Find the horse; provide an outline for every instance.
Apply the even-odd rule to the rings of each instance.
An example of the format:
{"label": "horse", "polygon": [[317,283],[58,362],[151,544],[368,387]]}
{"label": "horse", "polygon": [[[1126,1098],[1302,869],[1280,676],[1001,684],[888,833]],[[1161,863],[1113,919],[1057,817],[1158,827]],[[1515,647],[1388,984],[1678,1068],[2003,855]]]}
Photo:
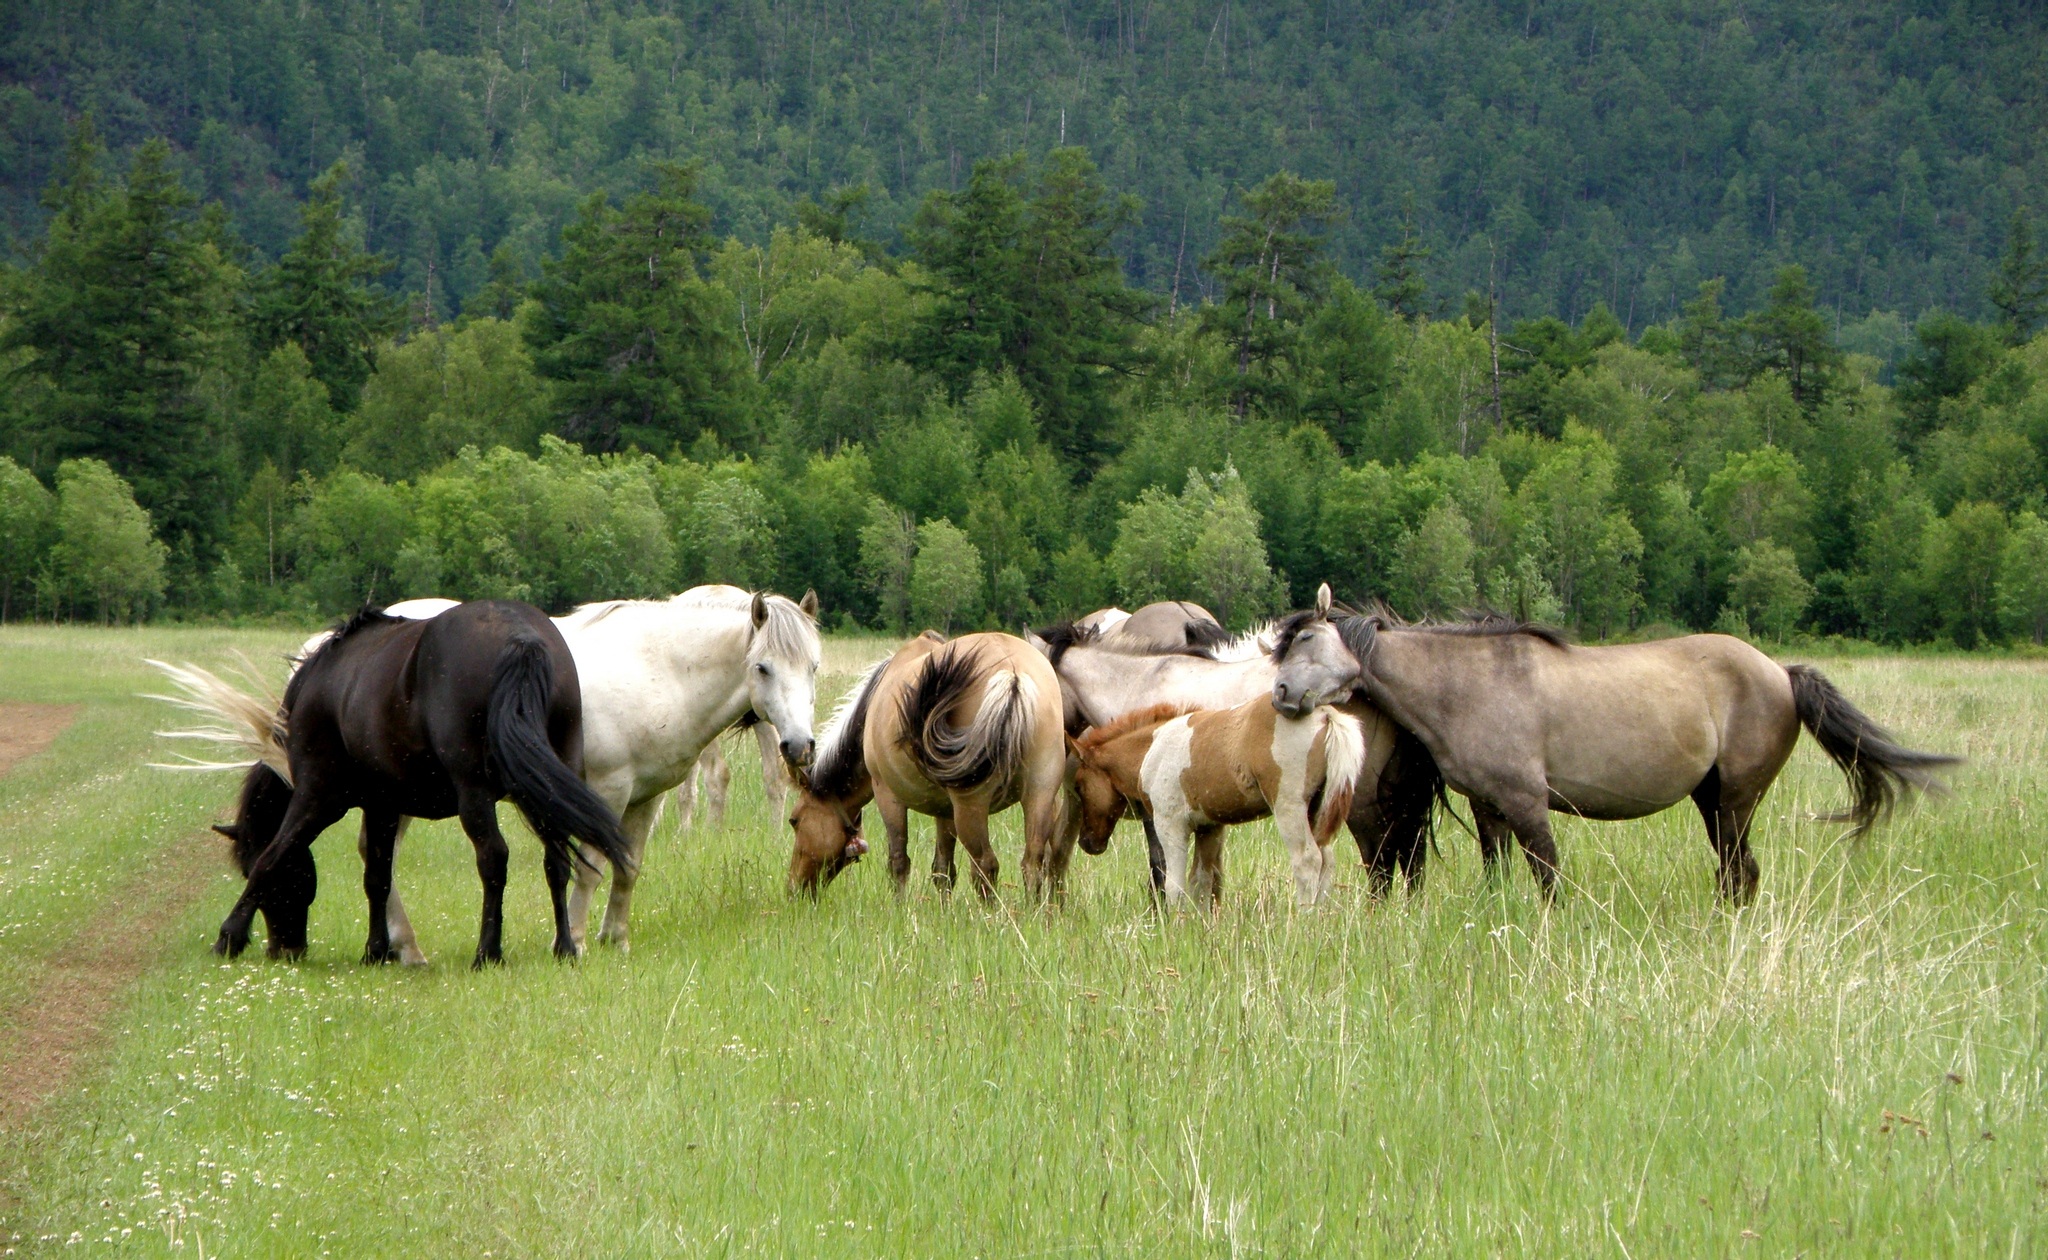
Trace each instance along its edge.
{"label": "horse", "polygon": [[790,890],[814,894],[866,851],[860,825],[861,809],[872,798],[887,830],[889,870],[900,892],[908,879],[907,812],[912,809],[935,818],[934,884],[944,891],[953,887],[955,838],[969,851],[975,885],[984,900],[994,896],[999,863],[988,839],[988,817],[1017,803],[1023,806],[1026,836],[1022,873],[1028,896],[1059,895],[1072,849],[1071,816],[1063,800],[1067,771],[1057,679],[1045,657],[1022,640],[1001,633],[975,633],[947,642],[929,630],[867,670],[828,723],[789,817],[794,839],[788,875]]}
{"label": "horse", "polygon": [[502,912],[509,850],[496,821],[496,802],[510,796],[547,848],[545,868],[554,907],[556,954],[571,954],[566,890],[578,840],[622,865],[632,860],[616,817],[578,776],[583,732],[576,664],[560,634],[539,610],[513,601],[478,601],[427,620],[407,620],[365,608],[335,629],[291,677],[275,724],[273,754],[248,770],[234,823],[216,828],[231,839],[246,886],[222,925],[213,950],[232,959],[246,949],[255,913],[265,913],[274,958],[304,954],[306,913],[316,888],[309,845],[351,808],[362,808],[370,845],[363,886],[371,911],[365,963],[382,963],[396,958],[382,909],[390,893],[392,852],[401,817],[459,817],[474,847],[485,899],[474,966],[502,961]]}
{"label": "horse", "polygon": [[[665,792],[682,782],[718,734],[751,718],[777,733],[774,747],[783,762],[797,768],[810,761],[816,673],[822,659],[813,592],[799,604],[782,596],[705,585],[659,601],[618,601],[585,605],[552,622],[577,662],[584,699],[582,777],[620,817],[631,861],[616,865],[600,940],[628,950],[630,907],[639,864]],[[206,712],[226,725],[202,734],[245,746],[260,760],[275,737],[266,708],[236,700],[237,692],[204,671],[160,665],[188,695],[174,702]],[[602,873],[593,862],[578,863],[570,904],[571,938],[578,953],[585,947],[589,903]],[[387,908],[388,929],[403,962],[425,962],[395,886]],[[372,841],[366,828],[360,846],[367,860]],[[425,611],[441,600],[407,601]],[[190,768],[217,768],[217,763],[198,763]]]}
{"label": "horse", "polygon": [[[1076,763],[1075,788],[1081,807],[1081,835],[1104,843],[1129,801],[1141,801],[1155,820],[1165,851],[1165,895],[1170,906],[1195,897],[1214,906],[1221,897],[1223,828],[1271,815],[1288,847],[1298,907],[1308,910],[1329,893],[1336,867],[1327,845],[1350,812],[1356,787],[1368,772],[1377,774],[1360,719],[1331,706],[1319,706],[1302,717],[1282,717],[1263,695],[1229,710],[1184,710],[1169,704],[1136,710],[1069,741]],[[1194,861],[1190,871],[1190,832]]]}
{"label": "horse", "polygon": [[[1125,714],[1164,703],[1184,709],[1227,709],[1271,695],[1276,667],[1270,655],[1270,627],[1217,641],[1190,619],[1182,636],[1205,641],[1173,648],[1133,646],[1128,638],[1119,643],[1070,623],[1043,628],[1035,633],[1062,684],[1069,734],[1109,723]],[[1374,752],[1375,783],[1354,796],[1349,824],[1374,895],[1384,895],[1398,870],[1412,892],[1420,889],[1425,873],[1430,829],[1441,783],[1424,747],[1366,701],[1354,699],[1347,709],[1362,722]],[[1153,889],[1164,890],[1164,850],[1149,816],[1143,815]],[[1097,853],[1106,836],[1081,838],[1084,851]]]}
{"label": "horse", "polygon": [[1470,798],[1486,867],[1495,871],[1509,832],[1519,841],[1545,899],[1553,897],[1558,861],[1547,814],[1554,811],[1605,821],[1646,817],[1691,797],[1719,859],[1718,891],[1737,906],[1753,901],[1760,877],[1748,838],[1754,811],[1791,753],[1802,725],[1848,778],[1855,796],[1849,810],[1829,820],[1853,822],[1852,836],[1867,832],[1906,793],[1945,787],[1935,771],[1961,759],[1904,748],[1809,665],[1782,666],[1742,640],[1712,633],[1630,645],[1574,647],[1555,631],[1490,614],[1460,623],[1405,624],[1382,607],[1361,615],[1334,611],[1325,584],[1313,609],[1282,620],[1274,648],[1273,706],[1289,715],[1360,690],[1427,746],[1449,786]]}

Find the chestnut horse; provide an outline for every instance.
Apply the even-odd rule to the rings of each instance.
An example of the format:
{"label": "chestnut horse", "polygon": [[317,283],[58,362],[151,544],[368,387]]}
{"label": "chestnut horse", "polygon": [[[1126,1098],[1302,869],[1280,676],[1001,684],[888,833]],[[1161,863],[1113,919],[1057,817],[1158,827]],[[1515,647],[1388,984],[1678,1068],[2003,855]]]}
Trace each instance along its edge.
{"label": "chestnut horse", "polygon": [[1280,622],[1272,703],[1283,713],[1298,713],[1358,689],[1429,747],[1448,785],[1470,798],[1486,864],[1493,870],[1512,831],[1546,897],[1553,894],[1557,857],[1547,814],[1553,810],[1604,821],[1645,817],[1691,797],[1719,859],[1718,889],[1738,906],[1754,899],[1760,873],[1747,841],[1754,811],[1789,757],[1803,725],[1852,783],[1854,803],[1837,821],[1852,821],[1857,835],[1881,819],[1901,794],[1943,786],[1934,771],[1960,759],[1904,748],[1809,666],[1782,666],[1740,639],[1709,634],[1627,645],[1574,647],[1553,631],[1490,615],[1463,623],[1408,625],[1383,608],[1366,615],[1333,612],[1325,585],[1315,608]]}
{"label": "chestnut horse", "polygon": [[[1301,718],[1280,717],[1264,696],[1228,710],[1190,710],[1167,704],[1134,711],[1069,741],[1077,763],[1074,786],[1081,805],[1081,836],[1104,842],[1131,800],[1151,810],[1165,853],[1165,891],[1169,905],[1194,897],[1214,905],[1221,896],[1223,828],[1271,815],[1287,844],[1299,908],[1310,909],[1328,893],[1336,870],[1328,845],[1349,813],[1357,783],[1380,767],[1372,765],[1360,720],[1331,706],[1318,707]],[[1382,766],[1391,748],[1378,748]]]}
{"label": "chestnut horse", "polygon": [[859,822],[863,806],[873,799],[888,835],[889,870],[900,889],[908,879],[907,812],[914,809],[935,819],[934,883],[943,890],[954,884],[954,840],[968,847],[976,887],[985,899],[994,895],[999,864],[988,838],[988,817],[1021,802],[1025,818],[1024,886],[1032,897],[1060,890],[1072,851],[1063,799],[1066,776],[1058,681],[1044,657],[1024,641],[1005,634],[975,633],[947,642],[929,630],[868,671],[844,700],[822,735],[790,818],[794,839],[788,877],[791,890],[813,892],[866,851]]}

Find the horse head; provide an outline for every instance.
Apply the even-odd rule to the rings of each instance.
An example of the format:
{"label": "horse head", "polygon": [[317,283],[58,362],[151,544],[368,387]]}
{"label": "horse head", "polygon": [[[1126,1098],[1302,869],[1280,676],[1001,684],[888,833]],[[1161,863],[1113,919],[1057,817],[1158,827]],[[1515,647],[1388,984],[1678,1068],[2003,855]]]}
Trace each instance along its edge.
{"label": "horse head", "polygon": [[1316,608],[1290,615],[1277,624],[1273,659],[1278,668],[1273,689],[1273,706],[1284,716],[1300,718],[1321,704],[1340,701],[1361,683],[1374,627],[1370,618],[1344,617],[1342,625],[1334,614],[1330,588],[1326,582],[1318,589]]}
{"label": "horse head", "polygon": [[1117,788],[1112,775],[1093,758],[1097,750],[1068,736],[1070,758],[1074,767],[1074,786],[1081,810],[1079,843],[1084,852],[1094,856],[1105,852],[1115,828],[1129,809],[1127,798]]}
{"label": "horse head", "polygon": [[[306,952],[309,911],[317,891],[317,869],[309,847],[294,847],[273,870],[258,907],[268,926],[268,955],[272,958],[297,958]],[[258,763],[247,772],[233,824],[216,824],[212,829],[229,839],[236,867],[246,879],[257,858],[276,836],[292,798],[293,788],[268,765]]]}
{"label": "horse head", "polygon": [[810,764],[814,753],[813,719],[816,676],[822,661],[821,643],[816,626],[817,599],[814,592],[807,592],[801,604],[778,595],[754,593],[750,606],[751,626],[746,658],[746,683],[751,711],[776,729],[781,756],[792,771],[800,771]]}
{"label": "horse head", "polygon": [[803,892],[816,896],[823,886],[829,884],[845,867],[859,860],[868,850],[861,832],[861,810],[845,800],[816,794],[807,787],[798,793],[788,819],[793,833],[793,846],[788,873],[788,887],[792,894]]}

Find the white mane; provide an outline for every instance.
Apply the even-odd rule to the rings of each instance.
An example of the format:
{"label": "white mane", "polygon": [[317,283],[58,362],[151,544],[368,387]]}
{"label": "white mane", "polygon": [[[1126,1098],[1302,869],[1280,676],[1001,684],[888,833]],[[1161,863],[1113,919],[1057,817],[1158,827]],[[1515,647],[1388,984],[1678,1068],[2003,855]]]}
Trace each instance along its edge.
{"label": "white mane", "polygon": [[1217,662],[1236,663],[1270,655],[1277,641],[1275,624],[1269,620],[1253,626],[1239,635],[1208,650],[1205,654]]}

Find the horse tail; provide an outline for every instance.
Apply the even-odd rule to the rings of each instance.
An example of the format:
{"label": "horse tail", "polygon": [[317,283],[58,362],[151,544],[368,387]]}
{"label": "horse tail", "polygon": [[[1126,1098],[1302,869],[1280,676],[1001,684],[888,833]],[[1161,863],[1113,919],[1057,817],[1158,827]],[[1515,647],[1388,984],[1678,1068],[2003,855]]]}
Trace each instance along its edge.
{"label": "horse tail", "polygon": [[982,682],[982,700],[973,718],[964,726],[953,726],[945,713],[975,686],[980,667],[972,654],[945,648],[930,658],[904,701],[903,720],[913,755],[931,781],[954,791],[988,786],[1000,796],[1023,765],[1035,731],[1038,691],[1036,681],[1013,669],[997,669]]}
{"label": "horse tail", "polygon": [[266,766],[288,785],[293,781],[286,743],[287,729],[282,703],[257,680],[253,667],[245,660],[241,687],[193,664],[178,665],[146,658],[145,663],[168,677],[175,694],[145,694],[143,698],[158,700],[206,719],[206,724],[192,729],[157,731],[160,737],[225,745],[243,755],[234,761],[209,761],[180,754],[178,762],[149,764],[154,768],[188,771],[246,770],[255,765]]}
{"label": "horse tail", "polygon": [[1325,765],[1320,804],[1312,823],[1312,832],[1318,845],[1328,844],[1349,815],[1358,781],[1363,772],[1367,751],[1361,724],[1356,717],[1326,706],[1321,710],[1325,719],[1322,732]]}
{"label": "horse tail", "polygon": [[1849,702],[1819,671],[1807,665],[1787,666],[1797,718],[1850,781],[1855,799],[1848,810],[1824,817],[1823,821],[1854,823],[1850,836],[1859,836],[1892,810],[1900,796],[1916,790],[1939,794],[1947,789],[1935,769],[1960,763],[1960,757],[1912,750],[1899,745],[1889,733]]}
{"label": "horse tail", "polygon": [[548,737],[548,715],[555,681],[553,663],[546,645],[538,637],[520,633],[502,649],[494,669],[486,716],[487,747],[504,789],[547,844],[564,847],[584,862],[588,862],[561,838],[570,835],[599,849],[616,869],[631,869],[631,857],[618,821],[606,803],[561,760]]}

